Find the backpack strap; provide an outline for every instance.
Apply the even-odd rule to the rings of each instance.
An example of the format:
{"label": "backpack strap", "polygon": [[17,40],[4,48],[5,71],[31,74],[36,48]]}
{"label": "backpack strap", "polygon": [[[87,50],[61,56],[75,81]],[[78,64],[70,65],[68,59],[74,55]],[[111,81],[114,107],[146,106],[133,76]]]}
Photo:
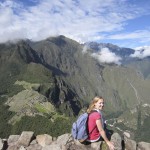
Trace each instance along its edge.
{"label": "backpack strap", "polygon": [[89,135],[93,132],[96,127],[96,125],[89,134],[88,132],[88,136]]}

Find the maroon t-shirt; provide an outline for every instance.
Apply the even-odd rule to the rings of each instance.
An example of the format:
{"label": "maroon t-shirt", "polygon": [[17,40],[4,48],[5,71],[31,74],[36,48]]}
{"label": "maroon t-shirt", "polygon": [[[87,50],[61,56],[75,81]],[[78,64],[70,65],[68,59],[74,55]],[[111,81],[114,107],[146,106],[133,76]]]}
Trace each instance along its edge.
{"label": "maroon t-shirt", "polygon": [[88,128],[89,136],[87,140],[95,140],[99,138],[100,136],[100,134],[96,124],[96,120],[102,119],[101,118],[101,116],[99,112],[94,112],[90,114],[88,120]]}

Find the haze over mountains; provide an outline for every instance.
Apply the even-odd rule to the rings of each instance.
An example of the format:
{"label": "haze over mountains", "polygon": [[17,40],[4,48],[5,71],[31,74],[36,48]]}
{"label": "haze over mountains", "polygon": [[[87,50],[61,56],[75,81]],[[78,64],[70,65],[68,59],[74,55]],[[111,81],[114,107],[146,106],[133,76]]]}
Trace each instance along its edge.
{"label": "haze over mountains", "polygon": [[[149,141],[147,137],[149,133],[144,131],[147,131],[150,122],[148,121],[150,117],[150,101],[149,97],[150,85],[150,58],[147,52],[148,46],[137,51],[130,48],[124,48],[108,43],[99,43],[91,42],[82,44],[63,36],[59,36],[57,37],[53,37],[37,42],[33,42],[29,40],[19,41],[16,43],[6,43],[0,44],[0,97],[5,100],[1,105],[10,106],[5,108],[14,114],[8,119],[6,123],[16,126],[19,126],[21,132],[21,123],[19,124],[24,116],[36,117],[37,115],[46,117],[47,121],[49,118],[53,123],[59,115],[61,119],[64,117],[68,118],[69,117],[76,116],[80,113],[81,109],[86,107],[94,96],[97,95],[104,97],[105,101],[105,109],[104,113],[107,118],[117,118],[116,125],[124,129],[129,129],[133,132],[144,130],[142,139],[145,135],[145,140]],[[28,118],[23,119],[28,121]],[[128,119],[130,115],[130,120]]]}

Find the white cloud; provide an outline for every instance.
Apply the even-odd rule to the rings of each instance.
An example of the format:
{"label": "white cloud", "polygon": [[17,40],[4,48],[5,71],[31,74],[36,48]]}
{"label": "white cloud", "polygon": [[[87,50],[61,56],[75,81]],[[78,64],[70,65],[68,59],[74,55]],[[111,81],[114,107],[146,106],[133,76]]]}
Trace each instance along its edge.
{"label": "white cloud", "polygon": [[140,15],[143,10],[135,7],[132,7],[126,3],[126,0],[104,0],[106,1],[101,0],[97,1],[98,0],[84,0],[80,1],[74,0],[76,1],[64,0],[65,1],[59,0],[52,1],[50,0],[45,0],[41,1],[36,5],[28,7],[23,5],[20,0],[20,3],[10,0],[0,2],[0,42],[5,42],[8,40],[10,40],[22,38],[26,38],[38,41],[51,36],[60,35],[60,34],[81,42],[104,39],[105,37],[104,32],[119,31],[123,29],[125,24],[123,23],[129,19],[132,19]]}
{"label": "white cloud", "polygon": [[146,58],[144,57],[150,56],[150,46],[142,46],[144,47],[139,47],[135,48],[135,53],[130,56],[133,57],[137,57],[143,59],[141,58]]}
{"label": "white cloud", "polygon": [[88,47],[89,49],[88,45],[84,45],[82,52],[83,54],[88,53]]}
{"label": "white cloud", "polygon": [[121,62],[122,58],[118,56],[114,53],[109,50],[109,48],[105,47],[101,48],[100,46],[99,49],[97,52],[93,52],[93,50],[91,50],[89,45],[87,44],[85,44],[82,51],[83,54],[87,54],[89,55],[98,61],[98,62],[103,63],[111,64],[112,63],[120,65],[121,64],[120,60]]}
{"label": "white cloud", "polygon": [[108,39],[117,39],[121,40],[130,39],[137,39],[146,38],[150,38],[149,34],[150,36],[150,30],[138,30],[136,31],[135,31],[131,33],[127,33],[119,34],[108,36]]}
{"label": "white cloud", "polygon": [[120,60],[121,62],[121,57],[117,56],[116,54],[112,52],[107,48],[103,48],[96,53],[91,53],[90,55],[101,63],[108,63],[109,64],[114,63],[119,65],[120,63],[121,65]]}

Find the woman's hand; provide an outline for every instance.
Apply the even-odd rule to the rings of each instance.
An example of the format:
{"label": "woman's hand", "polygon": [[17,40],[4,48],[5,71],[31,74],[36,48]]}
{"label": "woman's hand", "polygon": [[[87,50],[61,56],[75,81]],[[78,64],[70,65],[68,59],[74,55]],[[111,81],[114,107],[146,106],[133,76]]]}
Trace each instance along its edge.
{"label": "woman's hand", "polygon": [[110,150],[114,150],[115,149],[114,144],[113,142],[108,141],[107,144]]}
{"label": "woman's hand", "polygon": [[115,150],[114,143],[109,141],[103,128],[101,119],[97,120],[96,119],[96,124],[98,129],[100,133],[100,134],[107,144],[108,145],[110,150],[114,150],[114,148]]}

